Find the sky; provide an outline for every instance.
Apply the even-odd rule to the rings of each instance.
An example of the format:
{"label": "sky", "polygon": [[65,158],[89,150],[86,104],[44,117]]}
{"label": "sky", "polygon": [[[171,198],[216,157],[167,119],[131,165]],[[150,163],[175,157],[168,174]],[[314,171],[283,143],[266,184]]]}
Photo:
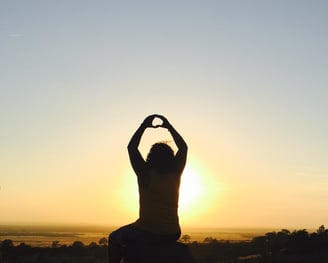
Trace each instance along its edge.
{"label": "sky", "polygon": [[[279,0],[191,1],[87,1],[1,0],[0,8],[0,223],[103,224],[119,226],[132,222],[138,218],[138,199],[136,179],[130,165],[126,147],[133,133],[147,115],[154,113],[164,114],[184,138],[188,145],[188,160],[181,184],[179,214],[181,226],[214,227],[251,227],[316,228],[322,224],[328,225],[328,126],[327,122],[328,102],[328,48],[328,1]],[[153,142],[165,140],[175,147],[169,133],[164,129],[146,129],[140,148],[144,157]]]}

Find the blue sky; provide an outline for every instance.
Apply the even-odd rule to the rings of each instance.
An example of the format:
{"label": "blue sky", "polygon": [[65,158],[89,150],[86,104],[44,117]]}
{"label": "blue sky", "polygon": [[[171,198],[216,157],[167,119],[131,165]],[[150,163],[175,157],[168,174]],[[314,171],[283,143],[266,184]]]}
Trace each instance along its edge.
{"label": "blue sky", "polygon": [[[328,53],[327,46],[328,5],[326,1],[48,1],[1,1],[0,6],[0,121],[2,127],[0,131],[0,210],[4,212],[3,221],[49,221],[76,222],[75,214],[85,218],[87,222],[109,222],[115,224],[134,217],[118,209],[109,200],[120,198],[106,191],[114,186],[120,188],[123,182],[117,179],[129,166],[126,150],[127,143],[134,130],[147,114],[156,112],[166,115],[185,137],[189,145],[191,156],[196,156],[211,173],[211,180],[224,186],[221,195],[216,196],[220,205],[198,216],[189,224],[202,225],[198,222],[207,217],[212,218],[211,226],[255,226],[267,221],[269,225],[311,227],[325,223],[328,219],[327,206],[328,165],[327,84]],[[237,220],[254,206],[260,213]],[[93,200],[86,195],[103,200],[96,209],[92,205]],[[59,208],[58,217],[47,206],[48,202]],[[57,200],[58,195],[67,201],[67,210],[62,208],[62,199]],[[104,207],[116,212],[117,218],[105,211]],[[21,208],[21,199],[26,199],[25,210]],[[78,209],[69,217],[65,211]]]}

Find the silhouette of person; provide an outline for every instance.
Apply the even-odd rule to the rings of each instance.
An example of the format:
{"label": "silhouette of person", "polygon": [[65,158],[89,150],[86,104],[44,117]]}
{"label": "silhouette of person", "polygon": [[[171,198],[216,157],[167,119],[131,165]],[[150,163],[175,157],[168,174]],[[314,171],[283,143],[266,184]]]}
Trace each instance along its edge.
{"label": "silhouette of person", "polygon": [[[164,116],[154,114],[147,117],[133,135],[128,145],[128,151],[132,167],[137,177],[139,192],[139,218],[133,223],[122,227],[113,232],[109,236],[108,257],[110,263],[119,263],[123,255],[124,247],[142,242],[174,242],[178,240],[181,234],[178,215],[178,206],[180,179],[186,163],[187,151],[187,145],[184,140]],[[150,150],[145,161],[138,149],[142,135],[147,128],[157,128],[159,127],[166,128],[170,133],[178,149],[176,155],[171,147],[165,143],[155,143]],[[153,122],[156,117],[162,120],[162,124],[153,126]]]}

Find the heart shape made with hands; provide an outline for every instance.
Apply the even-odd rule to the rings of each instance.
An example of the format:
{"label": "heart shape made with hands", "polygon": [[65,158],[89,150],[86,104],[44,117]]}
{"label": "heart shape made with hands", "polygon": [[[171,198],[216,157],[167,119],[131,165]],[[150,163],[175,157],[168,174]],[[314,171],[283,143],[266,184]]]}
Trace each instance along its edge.
{"label": "heart shape made with hands", "polygon": [[156,128],[161,127],[162,127],[163,123],[163,120],[157,117],[155,117],[152,122],[152,127]]}

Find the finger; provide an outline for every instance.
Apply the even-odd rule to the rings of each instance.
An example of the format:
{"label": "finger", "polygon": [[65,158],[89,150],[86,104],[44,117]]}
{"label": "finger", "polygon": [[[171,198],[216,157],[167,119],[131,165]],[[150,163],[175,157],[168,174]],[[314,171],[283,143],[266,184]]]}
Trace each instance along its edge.
{"label": "finger", "polygon": [[165,117],[164,116],[159,114],[156,114],[156,117],[161,118],[161,119]]}
{"label": "finger", "polygon": [[169,124],[169,120],[168,122],[167,118],[162,115],[158,115],[158,119],[159,118],[163,121],[162,126],[163,127],[167,127]]}
{"label": "finger", "polygon": [[164,122],[165,121],[167,121],[167,118],[162,115],[157,115],[156,117],[160,119]]}
{"label": "finger", "polygon": [[154,118],[154,116],[153,115],[149,115],[151,116],[147,116],[144,120],[143,123],[148,127],[152,127],[153,125],[152,126],[152,122]]}
{"label": "finger", "polygon": [[151,120],[155,118],[155,114],[151,115],[150,115],[145,118],[145,120]]}

